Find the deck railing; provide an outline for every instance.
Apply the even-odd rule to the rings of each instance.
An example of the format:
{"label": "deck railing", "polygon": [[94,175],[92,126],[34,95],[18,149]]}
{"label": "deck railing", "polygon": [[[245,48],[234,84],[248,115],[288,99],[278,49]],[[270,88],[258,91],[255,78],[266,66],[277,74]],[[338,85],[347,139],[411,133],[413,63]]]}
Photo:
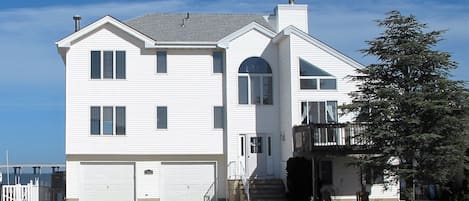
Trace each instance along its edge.
{"label": "deck railing", "polygon": [[294,148],[295,152],[311,152],[317,150],[326,150],[327,148],[340,149],[346,149],[361,148],[365,147],[370,144],[369,140],[364,139],[360,134],[362,132],[366,130],[366,124],[360,123],[330,123],[326,124],[315,124],[295,126],[293,134]]}

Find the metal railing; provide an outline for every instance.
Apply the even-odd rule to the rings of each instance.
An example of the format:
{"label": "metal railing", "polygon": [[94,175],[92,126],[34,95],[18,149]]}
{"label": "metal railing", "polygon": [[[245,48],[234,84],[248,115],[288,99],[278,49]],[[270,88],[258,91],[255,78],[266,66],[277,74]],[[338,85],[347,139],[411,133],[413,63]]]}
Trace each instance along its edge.
{"label": "metal railing", "polygon": [[212,201],[215,196],[215,182],[213,182],[208,189],[204,195],[203,198],[204,201]]}
{"label": "metal railing", "polygon": [[295,126],[293,134],[294,148],[295,152],[310,152],[313,148],[336,147],[351,147],[359,145],[368,145],[369,141],[365,139],[360,135],[366,128],[366,124],[360,123],[330,123],[326,124],[316,124]]}
{"label": "metal railing", "polygon": [[246,195],[247,201],[250,201],[250,198],[249,181],[246,170],[241,161],[239,161],[239,166],[242,173],[241,176],[242,184],[243,182],[244,191]]}

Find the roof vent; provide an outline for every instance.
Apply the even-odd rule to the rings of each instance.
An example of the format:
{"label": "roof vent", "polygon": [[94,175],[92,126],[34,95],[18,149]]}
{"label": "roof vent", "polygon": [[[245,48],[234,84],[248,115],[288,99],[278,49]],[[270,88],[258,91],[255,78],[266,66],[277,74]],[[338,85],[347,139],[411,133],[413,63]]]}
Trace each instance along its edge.
{"label": "roof vent", "polygon": [[182,22],[181,27],[185,27],[186,21],[189,21],[190,20],[190,16],[189,12],[187,12],[186,17],[182,19]]}
{"label": "roof vent", "polygon": [[75,32],[79,31],[80,29],[80,24],[81,16],[79,15],[74,15],[73,18],[75,26]]}

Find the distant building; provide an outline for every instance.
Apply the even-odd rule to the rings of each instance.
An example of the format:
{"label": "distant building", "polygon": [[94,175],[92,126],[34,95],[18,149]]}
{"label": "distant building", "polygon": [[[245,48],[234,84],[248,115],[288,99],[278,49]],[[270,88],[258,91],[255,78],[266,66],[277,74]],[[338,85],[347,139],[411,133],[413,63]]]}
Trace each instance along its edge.
{"label": "distant building", "polygon": [[[301,140],[294,141],[294,126],[304,124],[313,125],[321,123],[334,125],[352,120],[351,116],[338,116],[338,105],[351,102],[348,92],[356,90],[356,84],[347,79],[362,65],[308,34],[308,6],[291,3],[278,5],[272,15],[242,14],[151,14],[124,21],[106,16],[80,29],[78,16],[75,32],[56,43],[66,69],[66,199],[70,201],[93,201],[98,200],[131,201],[217,200],[229,198],[228,184],[245,176],[252,180],[269,179],[286,179],[286,161],[295,155],[301,155],[296,146]],[[328,155],[329,151],[317,153],[307,149],[307,157],[318,156],[315,165],[323,184],[337,200],[352,200],[360,189],[360,174],[357,168],[346,166],[352,158],[343,153],[338,156]],[[320,141],[309,141],[316,145],[341,145],[346,133],[324,129],[314,135]],[[397,200],[397,190],[393,187],[383,192],[382,184],[373,184],[370,198]]]}

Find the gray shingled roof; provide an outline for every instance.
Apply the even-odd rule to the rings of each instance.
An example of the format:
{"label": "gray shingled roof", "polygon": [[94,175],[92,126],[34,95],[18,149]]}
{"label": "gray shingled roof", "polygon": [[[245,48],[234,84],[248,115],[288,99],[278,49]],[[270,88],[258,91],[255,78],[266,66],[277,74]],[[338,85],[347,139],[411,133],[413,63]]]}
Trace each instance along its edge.
{"label": "gray shingled roof", "polygon": [[130,26],[157,41],[183,41],[206,42],[215,42],[219,40],[252,22],[256,22],[263,26],[271,30],[274,30],[268,24],[262,15],[254,14],[194,14],[190,13],[190,19],[185,21],[185,27],[181,26],[183,20],[186,16],[186,14],[155,14],[147,15],[126,21],[125,23]]}

